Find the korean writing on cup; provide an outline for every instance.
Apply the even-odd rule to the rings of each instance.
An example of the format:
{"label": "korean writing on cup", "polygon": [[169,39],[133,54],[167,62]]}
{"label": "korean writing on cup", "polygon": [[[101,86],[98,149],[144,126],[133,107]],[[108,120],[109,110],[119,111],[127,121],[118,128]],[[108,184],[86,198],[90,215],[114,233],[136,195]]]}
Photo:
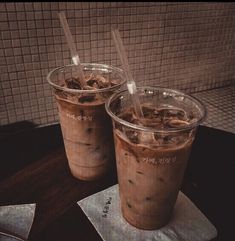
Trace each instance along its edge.
{"label": "korean writing on cup", "polygon": [[168,157],[161,157],[157,159],[158,158],[150,158],[146,157],[142,159],[144,162],[155,165],[158,164],[170,164],[175,162],[176,160],[176,156],[172,156]]}
{"label": "korean writing on cup", "polygon": [[92,121],[93,119],[93,117],[91,116],[87,116],[81,115],[75,116],[74,114],[66,113],[66,116],[69,118],[79,121]]}

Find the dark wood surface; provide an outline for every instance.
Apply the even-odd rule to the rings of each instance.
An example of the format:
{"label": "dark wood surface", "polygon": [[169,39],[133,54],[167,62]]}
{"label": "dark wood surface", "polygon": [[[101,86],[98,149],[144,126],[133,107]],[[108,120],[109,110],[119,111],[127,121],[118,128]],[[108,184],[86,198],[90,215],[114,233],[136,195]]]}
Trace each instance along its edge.
{"label": "dark wood surface", "polygon": [[[41,240],[52,240],[61,241],[68,240],[97,241],[102,240],[79,206],[75,203],[81,199],[117,183],[116,172],[112,171],[105,177],[99,181],[89,182],[80,181],[74,178],[70,173],[68,166],[59,125],[48,126],[48,127],[31,129],[7,135],[0,139],[1,151],[0,174],[0,205],[22,204],[29,203],[36,203],[36,209],[34,222],[30,234],[30,240],[38,241]],[[235,166],[235,135],[233,134],[205,127],[199,127],[190,158],[182,187],[182,191],[188,196],[217,228],[219,236],[214,241],[221,241],[232,240],[233,235],[234,201]]]}

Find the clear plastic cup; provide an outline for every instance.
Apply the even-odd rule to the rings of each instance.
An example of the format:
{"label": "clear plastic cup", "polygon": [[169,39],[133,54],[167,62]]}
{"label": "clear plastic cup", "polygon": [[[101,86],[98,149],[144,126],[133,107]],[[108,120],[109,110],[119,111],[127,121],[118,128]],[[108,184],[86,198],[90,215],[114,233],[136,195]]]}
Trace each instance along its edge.
{"label": "clear plastic cup", "polygon": [[[196,99],[179,91],[157,87],[142,87],[137,89],[143,111],[151,109],[155,110],[156,119],[149,119],[148,127],[137,120],[129,122],[124,116],[128,116],[128,110],[132,105],[131,99],[127,90],[121,91],[112,95],[106,103],[106,110],[112,118],[115,145],[116,159],[121,207],[123,217],[131,224],[136,227],[142,229],[158,229],[166,225],[170,220],[182,181],[196,131],[197,127],[205,118],[206,110],[203,104]],[[182,118],[185,114],[190,120],[186,126],[183,121],[179,120],[177,126],[175,118]],[[176,126],[165,127],[160,127],[164,119],[165,123],[170,122]]]}
{"label": "clear plastic cup", "polygon": [[91,90],[84,90],[67,88],[64,84],[66,79],[77,78],[77,70],[75,65],[68,65],[54,69],[48,74],[47,79],[49,83],[53,88],[54,95],[57,105],[64,144],[69,166],[72,174],[75,177],[82,180],[94,180],[104,175],[114,163],[115,157],[114,152],[111,120],[105,110],[105,101],[125,83],[122,70],[115,67],[102,64],[88,63],[83,63],[82,66],[85,76],[92,73],[101,75],[112,80],[113,86],[107,88]]}

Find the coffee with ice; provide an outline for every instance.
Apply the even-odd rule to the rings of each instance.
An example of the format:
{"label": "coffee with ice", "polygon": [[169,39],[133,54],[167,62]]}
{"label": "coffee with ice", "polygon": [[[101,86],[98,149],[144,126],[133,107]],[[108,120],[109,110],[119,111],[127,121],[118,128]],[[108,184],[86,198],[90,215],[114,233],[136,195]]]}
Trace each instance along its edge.
{"label": "coffee with ice", "polygon": [[195,136],[196,128],[203,119],[205,115],[205,110],[203,105],[196,99],[181,92],[163,88],[143,87],[138,90],[139,95],[144,118],[140,119],[136,117],[128,92],[124,91],[113,95],[106,104],[106,109],[112,118],[113,122],[113,131],[114,135],[116,156],[121,207],[123,216],[129,223],[138,228],[145,229],[157,229],[167,224],[171,216],[178,194],[182,181],[192,145]]}
{"label": "coffee with ice", "polygon": [[85,77],[86,86],[82,88],[80,84],[75,65],[69,65],[55,69],[48,74],[48,81],[53,87],[55,99],[58,107],[60,122],[68,163],[72,174],[77,178],[83,180],[94,180],[104,175],[115,161],[114,152],[112,130],[112,126],[110,118],[106,112],[104,104],[107,98],[121,87],[124,82],[122,70],[111,66],[100,64],[82,64]]}

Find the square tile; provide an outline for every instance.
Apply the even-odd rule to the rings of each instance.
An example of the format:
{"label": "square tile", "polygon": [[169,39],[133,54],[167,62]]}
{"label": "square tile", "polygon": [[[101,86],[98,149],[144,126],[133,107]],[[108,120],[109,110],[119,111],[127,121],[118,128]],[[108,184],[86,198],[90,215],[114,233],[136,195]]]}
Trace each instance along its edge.
{"label": "square tile", "polygon": [[[219,3],[200,5],[202,4],[181,3],[152,2],[147,4],[143,2],[139,3],[118,3],[113,2],[107,3],[63,2],[47,3],[42,2],[34,3],[0,3],[0,26],[1,30],[0,53],[0,69],[4,98],[10,95],[10,90],[19,96],[23,94],[35,94],[34,107],[39,102],[38,98],[45,98],[49,102],[42,105],[39,114],[28,113],[28,108],[19,118],[32,118],[39,123],[45,123],[51,120],[59,120],[56,110],[52,115],[46,110],[56,107],[55,103],[51,104],[49,89],[44,77],[48,70],[64,64],[71,63],[71,56],[57,14],[58,10],[65,11],[72,32],[82,61],[90,61],[110,63],[116,66],[121,66],[113,42],[110,32],[112,28],[119,28],[124,43],[127,51],[131,68],[139,85],[146,84],[178,88],[188,93],[201,92],[216,88],[222,88],[227,85],[235,84],[234,64],[235,60],[233,49],[234,37],[231,33],[233,29],[233,15],[234,3],[223,4]],[[226,99],[224,95],[231,96],[230,92],[221,96],[215,91],[210,93],[210,98],[208,104],[218,107],[221,112],[230,112],[233,107],[229,104],[232,100]],[[14,114],[6,117],[5,121],[11,121],[15,120]],[[225,124],[226,118],[222,117],[221,124]],[[20,100],[18,96],[16,104],[20,107]],[[227,122],[227,127],[231,128],[232,123]],[[37,98],[37,91],[43,90]],[[13,108],[12,102],[9,108]]]}

